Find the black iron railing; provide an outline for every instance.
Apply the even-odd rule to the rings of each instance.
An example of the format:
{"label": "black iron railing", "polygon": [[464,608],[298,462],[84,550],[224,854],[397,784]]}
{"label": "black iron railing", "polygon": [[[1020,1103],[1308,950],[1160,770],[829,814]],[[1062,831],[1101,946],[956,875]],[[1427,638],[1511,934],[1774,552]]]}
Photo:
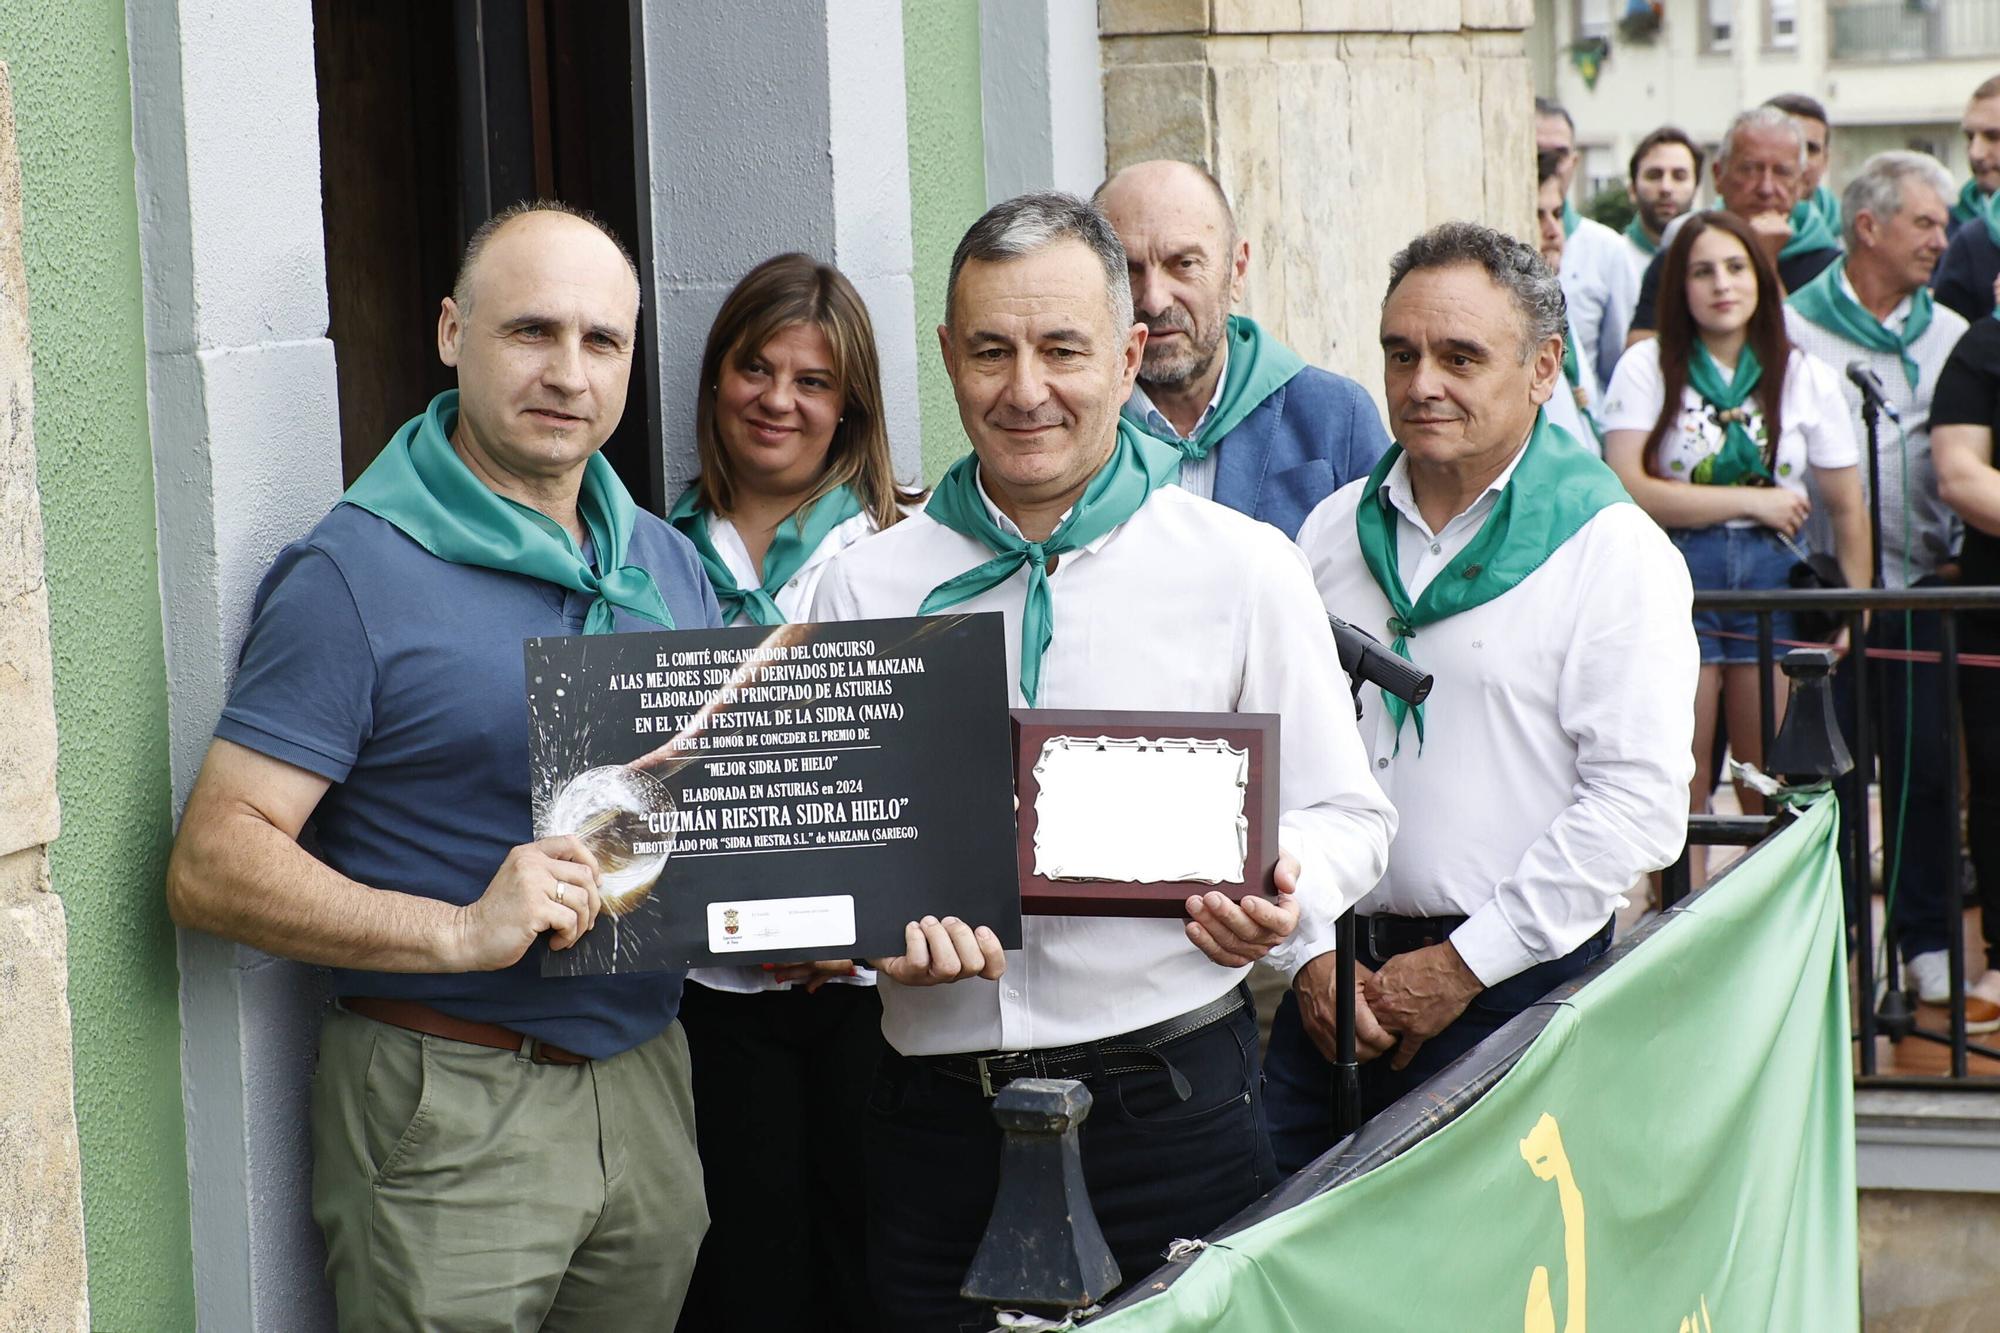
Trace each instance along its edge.
{"label": "black iron railing", "polygon": [[[1871,911],[1874,839],[1867,813],[1867,788],[1876,780],[1884,709],[1901,706],[1876,690],[1874,676],[1885,659],[1930,666],[1930,654],[1872,647],[1868,653],[1849,652],[1842,664],[1850,702],[1840,724],[1855,767],[1840,793],[1850,816],[1844,821],[1842,856],[1846,864],[1852,972],[1861,982],[1856,1022],[1857,1082],[1934,1085],[1947,1079],[1972,1083],[1968,1062],[1973,1054],[2000,1060],[2000,1049],[1969,1041],[1966,1031],[1963,892],[1965,852],[1958,813],[1962,796],[1958,759],[1964,739],[1959,701],[1960,617],[1966,613],[2000,614],[2000,588],[1923,587],[1897,590],[1823,589],[1756,592],[1696,592],[1695,609],[1754,613],[1757,625],[1762,753],[1770,756],[1775,706],[1774,663],[1785,649],[1773,637],[1773,615],[1810,610],[1837,616],[1845,623],[1850,645],[1866,643],[1865,619],[1914,611],[1939,617],[1936,686],[1944,695],[1945,727],[1940,752],[1950,757],[1945,773],[1949,836],[1945,860],[1944,927],[1950,979],[1949,1032],[1936,1032],[1917,1026],[1915,1009],[1899,979],[1896,914],[1885,901],[1881,964],[1886,983],[1876,995],[1877,958]],[[1951,1050],[1948,1076],[1880,1075],[1876,1036],[1934,1042]],[[1753,822],[1700,817],[1690,820],[1690,845],[1737,844],[1754,836]],[[1686,858],[1665,876],[1663,899],[1686,890]],[[1891,827],[1891,793],[1883,796],[1884,833]]]}

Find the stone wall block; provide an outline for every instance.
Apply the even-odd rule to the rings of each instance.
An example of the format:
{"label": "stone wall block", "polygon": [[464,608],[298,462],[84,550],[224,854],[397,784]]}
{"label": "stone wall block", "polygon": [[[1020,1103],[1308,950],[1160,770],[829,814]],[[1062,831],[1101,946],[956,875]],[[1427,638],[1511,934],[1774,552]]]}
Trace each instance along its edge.
{"label": "stone wall block", "polygon": [[1420,0],[1414,3],[1396,3],[1392,8],[1392,30],[1400,32],[1443,32],[1456,34],[1463,28],[1463,14],[1460,0]]}
{"label": "stone wall block", "polygon": [[1462,0],[1463,26],[1468,29],[1522,31],[1532,26],[1534,19],[1534,0]]}
{"label": "stone wall block", "polygon": [[0,1308],[0,1328],[45,1331],[89,1329],[79,1153],[72,1098],[66,931],[61,901],[50,891],[45,852],[38,846],[0,858],[0,997],[0,1126]]}
{"label": "stone wall block", "polygon": [[1300,31],[1303,26],[1302,0],[1214,0],[1212,31],[1219,33],[1270,33]]}
{"label": "stone wall block", "polygon": [[1098,0],[1098,23],[1100,35],[1107,38],[1124,35],[1166,33],[1203,33],[1210,30],[1210,0]]}
{"label": "stone wall block", "polygon": [[1349,144],[1354,136],[1348,69],[1336,61],[1321,59],[1280,65],[1279,160],[1283,209],[1290,226],[1283,261],[1285,315],[1290,342],[1307,360],[1372,385],[1376,383],[1372,304],[1350,296],[1366,290],[1373,276],[1372,256],[1361,254],[1345,237],[1357,187]]}
{"label": "stone wall block", "polygon": [[1397,11],[1415,0],[1302,0],[1302,26],[1308,31],[1319,33],[1387,32],[1395,28]]}
{"label": "stone wall block", "polygon": [[[1420,216],[1426,226],[1449,220],[1480,220],[1485,210],[1484,179],[1490,167],[1505,160],[1491,156],[1482,132],[1468,133],[1463,114],[1419,116],[1423,132],[1422,171],[1428,183],[1426,208]],[[1481,80],[1478,65],[1468,59],[1464,41],[1457,38],[1418,38],[1412,45],[1418,82],[1414,105],[1427,107],[1476,105]],[[1443,50],[1425,50],[1434,42]]]}
{"label": "stone wall block", "polygon": [[1285,153],[1281,139],[1279,86],[1269,66],[1228,65],[1215,68],[1215,153],[1209,165],[1230,194],[1243,234],[1250,243],[1251,261],[1242,309],[1283,341],[1294,341],[1287,327],[1285,297],[1291,257],[1287,247],[1286,209],[1280,172]]}
{"label": "stone wall block", "polygon": [[1105,77],[1106,170],[1112,173],[1131,163],[1156,158],[1172,158],[1206,164],[1212,161],[1210,74],[1205,62],[1113,66],[1107,62]]}
{"label": "stone wall block", "polygon": [[1484,138],[1483,157],[1489,165],[1483,173],[1485,198],[1483,220],[1509,234],[1532,240],[1535,235],[1534,214],[1535,189],[1532,67],[1527,55],[1518,53],[1508,58],[1481,58],[1477,63],[1480,73],[1478,102]]}
{"label": "stone wall block", "polygon": [[41,519],[33,429],[33,374],[26,276],[22,244],[22,180],[14,140],[11,86],[5,66],[0,66],[0,396],[5,402],[6,420],[0,430],[0,856],[53,841],[60,827],[56,790],[56,735]]}

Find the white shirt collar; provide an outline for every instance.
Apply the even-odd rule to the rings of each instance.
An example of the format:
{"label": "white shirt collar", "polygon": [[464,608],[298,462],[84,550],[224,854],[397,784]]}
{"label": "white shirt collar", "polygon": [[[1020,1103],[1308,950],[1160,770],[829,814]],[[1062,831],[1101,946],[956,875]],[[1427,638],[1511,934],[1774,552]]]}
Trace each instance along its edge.
{"label": "white shirt collar", "polygon": [[[1891,332],[1901,333],[1913,309],[1914,301],[1914,291],[1902,298],[1899,302],[1880,323]],[[1838,276],[1839,285],[1845,294],[1859,306],[1861,302],[1843,267]]]}
{"label": "white shirt collar", "polygon": [[1222,366],[1211,398],[1189,435],[1183,436],[1157,407],[1136,380],[1128,405],[1138,414],[1148,427],[1156,432],[1163,430],[1175,439],[1189,439],[1198,433],[1218,407],[1227,381],[1228,337],[1224,337],[1219,354]]}
{"label": "white shirt collar", "polygon": [[[975,468],[975,483],[979,497],[989,515],[1003,531],[1024,541],[1028,540],[1023,532],[1014,522],[993,500],[983,484],[980,469]],[[1095,553],[1123,524],[1102,534],[1079,549],[1087,553]],[[1057,530],[1073,511],[1073,507],[1062,512],[1057,521]]]}
{"label": "white shirt collar", "polygon": [[[1399,455],[1384,480],[1380,493],[1397,511],[1427,537],[1440,535],[1431,531],[1419,509],[1409,477],[1408,456],[1407,452]],[[1491,509],[1525,456],[1525,442],[1504,469],[1472,503],[1445,525],[1446,529],[1476,515],[1482,516]]]}

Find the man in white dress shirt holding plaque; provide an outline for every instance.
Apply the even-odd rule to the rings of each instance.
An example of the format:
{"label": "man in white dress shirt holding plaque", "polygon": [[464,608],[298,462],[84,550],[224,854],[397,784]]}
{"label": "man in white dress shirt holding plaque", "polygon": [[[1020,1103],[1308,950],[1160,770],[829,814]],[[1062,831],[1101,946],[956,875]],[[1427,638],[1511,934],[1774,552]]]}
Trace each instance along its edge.
{"label": "man in white dress shirt holding plaque", "polygon": [[[1378,1112],[1603,953],[1622,894],[1640,875],[1672,862],[1684,841],[1697,665],[1688,570],[1675,548],[1595,456],[1548,423],[1541,406],[1561,389],[1564,301],[1556,278],[1530,247],[1476,223],[1449,223],[1420,236],[1395,258],[1380,327],[1393,446],[1368,479],[1347,486],[1316,508],[1298,535],[1328,609],[1416,659],[1437,683],[1421,710],[1364,689],[1361,727],[1378,779],[1398,809],[1399,833],[1389,871],[1359,908],[1357,963],[1363,1114]],[[1281,1167],[1299,1167],[1332,1143],[1329,1105],[1333,954],[1309,961],[1276,1017],[1268,1060],[1267,1110]]]}
{"label": "man in white dress shirt holding plaque", "polygon": [[1016,704],[1048,708],[1282,713],[1279,897],[1233,903],[1219,891],[1190,895],[1187,920],[1029,916],[1022,949],[1004,953],[985,927],[948,918],[911,923],[905,957],[878,960],[890,1057],[876,1080],[868,1151],[871,1286],[891,1328],[988,1327],[982,1313],[956,1295],[992,1211],[1000,1143],[990,1096],[1012,1077],[1083,1078],[1095,1100],[1082,1132],[1083,1166],[1098,1219],[1127,1282],[1145,1277],[1173,1237],[1201,1235],[1278,1180],[1262,1126],[1257,1031],[1241,982],[1259,957],[1289,972],[1329,947],[1334,916],[1380,876],[1395,823],[1354,729],[1347,686],[1304,560],[1279,531],[1170,485],[1181,455],[1118,418],[1139,369],[1147,330],[1134,322],[1125,256],[1109,224],[1083,200],[1046,193],[1001,203],[971,228],[955,254],[940,340],[973,452],[945,475],[926,511],[834,557],[815,601],[816,620],[991,611],[1003,613]]}

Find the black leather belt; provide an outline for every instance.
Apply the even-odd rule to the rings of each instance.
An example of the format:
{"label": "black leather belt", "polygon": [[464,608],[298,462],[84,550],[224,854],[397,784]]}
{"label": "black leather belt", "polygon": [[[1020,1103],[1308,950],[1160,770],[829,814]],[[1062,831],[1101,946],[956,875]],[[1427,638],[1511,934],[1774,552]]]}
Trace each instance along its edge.
{"label": "black leather belt", "polygon": [[1358,936],[1367,951],[1380,963],[1395,956],[1442,943],[1469,918],[1463,915],[1423,918],[1376,914],[1357,918]]}
{"label": "black leather belt", "polygon": [[1130,1032],[1076,1045],[1019,1052],[995,1052],[978,1055],[946,1055],[918,1057],[924,1064],[947,1077],[977,1085],[984,1096],[992,1097],[998,1088],[1018,1078],[1076,1079],[1088,1082],[1092,1077],[1167,1069],[1182,1101],[1192,1093],[1186,1079],[1158,1052],[1158,1048],[1198,1031],[1242,1009],[1247,1001],[1240,985],[1206,1006]]}

